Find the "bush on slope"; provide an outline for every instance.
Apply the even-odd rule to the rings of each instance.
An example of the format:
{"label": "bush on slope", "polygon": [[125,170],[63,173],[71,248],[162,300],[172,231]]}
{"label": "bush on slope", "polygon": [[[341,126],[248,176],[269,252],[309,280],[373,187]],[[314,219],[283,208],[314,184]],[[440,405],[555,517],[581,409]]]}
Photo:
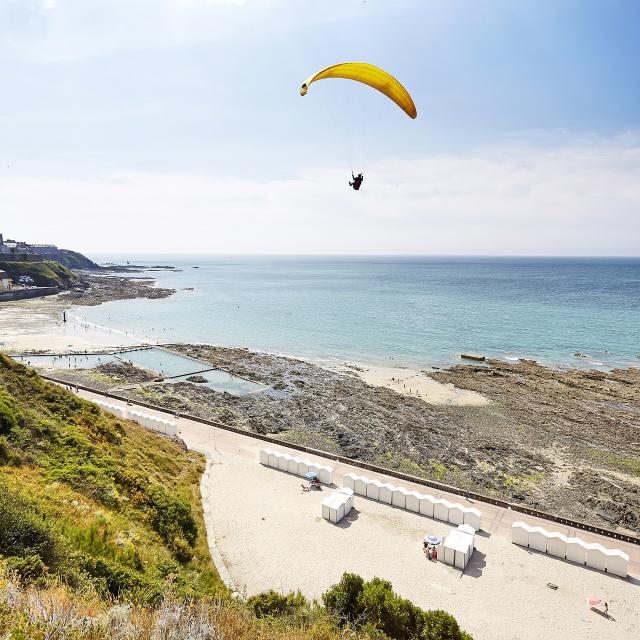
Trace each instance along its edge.
{"label": "bush on slope", "polygon": [[[202,595],[215,593],[221,584],[209,559],[199,497],[199,478],[204,467],[200,455],[185,451],[178,443],[155,435],[137,425],[116,419],[67,391],[40,379],[34,372],[0,354],[0,556],[37,565],[39,559],[46,568],[45,576],[60,578],[75,586],[88,585],[105,595],[145,602],[159,601],[169,588],[178,595]],[[36,573],[24,566],[25,575]]]}

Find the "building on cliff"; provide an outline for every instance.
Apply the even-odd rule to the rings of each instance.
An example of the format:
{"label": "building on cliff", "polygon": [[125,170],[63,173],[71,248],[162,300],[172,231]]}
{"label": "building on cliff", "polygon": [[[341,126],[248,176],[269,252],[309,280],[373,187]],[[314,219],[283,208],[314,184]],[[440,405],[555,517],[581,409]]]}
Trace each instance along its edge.
{"label": "building on cliff", "polygon": [[8,239],[5,241],[2,234],[0,234],[0,260],[25,261],[41,261],[45,259],[55,259],[59,253],[59,249],[55,245],[47,244],[31,244],[21,241],[17,241]]}

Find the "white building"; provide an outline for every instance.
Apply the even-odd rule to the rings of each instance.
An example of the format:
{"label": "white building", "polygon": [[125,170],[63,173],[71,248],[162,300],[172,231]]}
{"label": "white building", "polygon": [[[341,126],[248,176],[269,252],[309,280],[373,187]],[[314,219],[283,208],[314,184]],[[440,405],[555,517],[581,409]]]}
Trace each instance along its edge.
{"label": "white building", "polygon": [[12,287],[12,281],[8,274],[4,271],[0,269],[0,291],[9,291]]}

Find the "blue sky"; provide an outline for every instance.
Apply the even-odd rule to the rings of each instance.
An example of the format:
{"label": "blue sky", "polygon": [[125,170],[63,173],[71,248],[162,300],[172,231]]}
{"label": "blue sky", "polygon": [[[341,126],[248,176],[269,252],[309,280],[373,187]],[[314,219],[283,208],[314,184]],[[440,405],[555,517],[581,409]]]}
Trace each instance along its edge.
{"label": "blue sky", "polygon": [[[640,45],[636,32],[640,19],[640,3],[632,1],[362,0],[1,0],[0,5],[0,69],[3,85],[0,115],[0,231],[13,236],[94,251],[121,250],[288,253],[443,253],[640,254]],[[413,94],[420,116],[414,121],[369,88],[342,81],[318,82],[303,99],[297,93],[302,80],[316,69],[342,60],[366,60],[392,71]],[[351,166],[365,171],[365,186],[357,195],[345,186]]]}

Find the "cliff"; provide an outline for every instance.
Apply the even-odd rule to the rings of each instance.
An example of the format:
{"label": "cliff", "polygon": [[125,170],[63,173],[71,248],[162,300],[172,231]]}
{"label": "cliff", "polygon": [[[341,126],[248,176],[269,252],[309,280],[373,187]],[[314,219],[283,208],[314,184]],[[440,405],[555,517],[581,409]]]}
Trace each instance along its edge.
{"label": "cliff", "polygon": [[55,261],[31,262],[22,262],[4,261],[0,260],[0,270],[6,271],[16,284],[21,276],[28,276],[32,278],[36,286],[49,287],[53,287],[57,286],[61,289],[66,289],[81,285],[81,282],[78,276],[65,266]]}
{"label": "cliff", "polygon": [[64,249],[60,249],[56,256],[56,260],[70,269],[100,270],[103,268],[82,254],[71,250]]}

